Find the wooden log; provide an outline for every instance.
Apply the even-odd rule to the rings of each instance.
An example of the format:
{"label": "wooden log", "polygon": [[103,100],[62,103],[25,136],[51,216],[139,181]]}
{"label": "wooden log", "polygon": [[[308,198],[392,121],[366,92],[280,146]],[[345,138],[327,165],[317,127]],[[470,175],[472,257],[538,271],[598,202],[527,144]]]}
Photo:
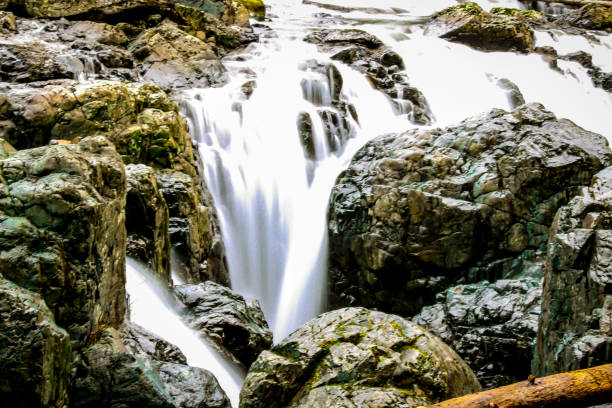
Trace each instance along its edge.
{"label": "wooden log", "polygon": [[427,408],[550,408],[555,407],[572,408],[585,407],[608,402],[612,402],[612,364],[609,364],[591,368],[553,375],[537,379],[531,376],[528,380],[506,386],[452,399],[426,407]]}
{"label": "wooden log", "polygon": [[[604,0],[536,0],[541,1],[548,3],[559,3],[574,6],[580,7],[590,3],[600,4],[606,6],[612,6],[612,1]],[[520,0],[526,3],[533,1]]]}

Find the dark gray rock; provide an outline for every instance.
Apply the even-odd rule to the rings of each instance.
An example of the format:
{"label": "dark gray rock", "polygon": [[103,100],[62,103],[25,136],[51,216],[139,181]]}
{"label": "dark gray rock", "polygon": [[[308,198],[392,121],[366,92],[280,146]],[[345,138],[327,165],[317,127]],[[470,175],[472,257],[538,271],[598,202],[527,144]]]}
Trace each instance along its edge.
{"label": "dark gray rock", "polygon": [[70,375],[71,353],[70,339],[66,331],[55,324],[53,316],[41,296],[22,288],[5,279],[0,274],[0,373],[0,394],[3,406],[19,408],[29,408],[34,407],[49,408],[64,407],[68,400],[67,394]]}
{"label": "dark gray rock", "polygon": [[271,347],[272,343],[272,334],[268,327],[266,320],[257,301],[247,301],[241,296],[225,287],[209,281],[196,285],[183,285],[174,287],[179,300],[187,307],[187,320],[193,329],[201,332],[222,348],[228,351],[239,361],[247,367],[256,359],[260,352]]}
{"label": "dark gray rock", "polygon": [[608,167],[595,176],[590,187],[559,210],[551,227],[542,298],[542,312],[539,322],[537,342],[537,354],[533,364],[534,372],[543,375],[589,367],[611,362],[612,326],[612,295],[610,291],[612,280],[612,214],[610,210],[612,203],[612,167]]}
{"label": "dark gray rock", "polygon": [[127,350],[134,355],[145,355],[155,360],[186,365],[187,363],[186,358],[179,348],[132,322],[125,322],[120,331],[120,337]]}
{"label": "dark gray rock", "polygon": [[240,394],[240,408],[315,407],[340,408],[357,406],[378,407],[410,407],[427,404],[481,390],[473,373],[454,351],[424,329],[399,317],[361,308],[347,308],[323,314],[298,329],[270,350],[262,352],[250,369]]}
{"label": "dark gray rock", "polygon": [[126,166],[127,183],[128,181],[126,208],[127,250],[128,255],[135,257],[145,263],[154,271],[157,278],[162,282],[171,284],[170,265],[170,237],[168,232],[169,224],[169,214],[167,205],[158,187],[154,171],[151,167],[141,164],[130,164]]}
{"label": "dark gray rock", "polygon": [[425,307],[412,321],[431,331],[454,349],[474,371],[483,387],[487,389],[525,380],[530,373],[540,311],[541,279],[524,278],[517,280],[499,280],[494,283],[485,282],[451,287],[437,296],[436,305]]}
{"label": "dark gray rock", "polygon": [[113,145],[103,136],[84,138],[77,144],[60,144],[16,152],[0,160],[0,266],[0,274],[18,285],[40,293],[53,313],[58,324],[69,331],[74,350],[86,342],[91,334],[103,327],[119,327],[125,315],[125,219],[126,181],[123,163]]}
{"label": "dark gray rock", "polygon": [[608,30],[612,29],[612,7],[594,3],[590,3],[568,13],[564,13],[554,20],[558,25],[568,25],[586,29],[597,30]]}
{"label": "dark gray rock", "polygon": [[350,167],[339,176],[331,196],[329,222],[330,259],[330,299],[333,305],[361,305],[408,316],[418,313],[422,307],[435,303],[435,294],[459,283],[474,283],[482,280],[515,279],[538,262],[546,248],[549,227],[557,210],[577,194],[579,185],[588,185],[593,174],[608,164],[612,156],[606,138],[581,128],[570,121],[556,118],[539,104],[528,104],[510,112],[496,110],[445,129],[412,130],[403,134],[382,136],[371,141],[356,154]]}
{"label": "dark gray rock", "polygon": [[168,206],[170,218],[169,223],[169,232],[171,241],[177,257],[176,263],[181,266],[176,272],[184,282],[195,283],[211,280],[225,285],[229,284],[229,275],[225,260],[225,250],[216,224],[212,199],[207,197],[206,191],[198,185],[194,179],[185,173],[168,169],[155,171],[158,187]]}
{"label": "dark gray rock", "polygon": [[[351,29],[337,30],[322,29],[311,33],[305,37],[304,41],[316,44],[320,50],[330,54],[332,59],[348,65],[362,73],[366,76],[373,86],[383,92],[392,99],[396,100],[397,105],[401,104],[410,121],[417,124],[431,124],[432,116],[427,101],[419,90],[409,87],[407,75],[401,71],[404,67],[404,62],[400,55],[391,50],[376,37],[361,30]],[[403,92],[403,88],[409,88],[412,92]],[[401,101],[409,101],[408,105]]]}
{"label": "dark gray rock", "polygon": [[214,376],[204,369],[173,363],[154,360],[143,354],[135,355],[129,352],[122,343],[120,333],[113,329],[107,329],[99,333],[95,343],[84,350],[83,359],[77,367],[75,380],[71,395],[71,406],[76,408],[135,407],[160,408],[230,408],[229,400],[221,389]]}

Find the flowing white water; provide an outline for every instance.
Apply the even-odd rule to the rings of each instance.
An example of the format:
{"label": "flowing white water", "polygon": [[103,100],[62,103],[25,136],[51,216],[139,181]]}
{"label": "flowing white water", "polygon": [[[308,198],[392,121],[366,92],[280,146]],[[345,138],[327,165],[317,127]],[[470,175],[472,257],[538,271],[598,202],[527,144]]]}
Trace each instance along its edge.
{"label": "flowing white water", "polygon": [[189,365],[206,369],[214,374],[222,388],[230,399],[233,407],[238,407],[238,397],[244,374],[240,368],[228,359],[222,356],[183,323],[180,317],[173,309],[167,289],[157,284],[145,267],[133,260],[128,258],[126,262],[126,288],[130,302],[130,320],[180,348],[186,358]]}
{"label": "flowing white water", "polygon": [[[320,27],[318,20],[325,18],[327,29],[337,21],[340,28],[361,28],[374,34],[403,56],[411,85],[421,90],[429,102],[436,120],[435,126],[445,126],[494,108],[510,109],[506,90],[498,85],[498,79],[505,78],[516,84],[528,102],[540,102],[560,117],[566,117],[586,128],[612,137],[612,99],[610,94],[594,86],[585,69],[576,63],[559,61],[560,72],[554,70],[537,54],[523,55],[499,52],[486,53],[424,34],[423,29],[413,24],[433,12],[457,3],[452,0],[387,0],[371,9],[371,2],[350,0],[317,0],[318,4],[302,4],[297,0],[270,0],[268,4],[273,15],[269,24],[274,32],[248,48],[240,57],[226,60],[232,82],[221,88],[189,91],[184,95],[182,107],[187,117],[204,163],[206,180],[215,200],[226,245],[233,288],[244,296],[259,299],[278,341],[291,331],[320,312],[324,304],[327,249],[326,222],[327,201],[336,176],[347,165],[355,151],[371,138],[392,131],[402,131],[414,127],[406,119],[403,108],[394,110],[388,98],[372,88],[361,74],[335,62],[302,40],[307,33]],[[342,100],[355,106],[358,119],[336,129],[336,139],[347,144],[337,153],[325,134],[325,123],[319,118],[333,111],[330,79],[320,70],[312,67],[333,63],[343,76]],[[593,42],[563,34],[538,33],[538,45],[551,45],[562,54],[588,45],[594,61],[603,68],[610,67],[610,36],[599,36]],[[297,116],[307,112],[312,120],[314,160],[306,159],[296,124]],[[525,8],[518,1],[479,1],[485,10],[497,6]],[[247,81],[255,81],[256,85],[249,100],[244,97],[240,86]],[[355,11],[332,11],[335,6],[350,7]]]}

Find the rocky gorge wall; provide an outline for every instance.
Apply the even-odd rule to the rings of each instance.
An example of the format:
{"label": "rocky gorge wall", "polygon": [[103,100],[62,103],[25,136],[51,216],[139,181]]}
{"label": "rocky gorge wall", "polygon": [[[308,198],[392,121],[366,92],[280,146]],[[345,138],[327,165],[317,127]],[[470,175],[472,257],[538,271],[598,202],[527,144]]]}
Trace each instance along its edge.
{"label": "rocky gorge wall", "polygon": [[[180,349],[131,322],[125,288],[125,254],[145,263],[173,296],[187,323],[218,349],[249,370],[239,406],[343,407],[348,406],[417,406],[525,379],[531,372],[541,375],[610,362],[610,201],[612,152],[605,138],[554,115],[540,104],[526,104],[516,86],[508,85],[516,104],[511,112],[497,109],[446,128],[417,129],[376,138],[361,148],[346,171],[339,176],[331,196],[328,223],[330,246],[329,282],[331,310],[275,344],[259,303],[232,292],[217,216],[188,127],[173,97],[180,89],[221,85],[228,79],[221,57],[258,39],[248,16],[263,18],[266,9],[260,3],[223,1],[0,1],[0,68],[0,396],[14,407],[230,407],[230,401],[211,372],[188,365]],[[542,54],[551,61],[580,60],[597,86],[609,90],[609,76],[582,55],[557,55],[533,45],[533,28],[610,29],[606,9],[576,9],[556,19],[541,13],[504,9],[485,11],[471,2],[434,14],[425,24],[430,34],[485,50]],[[412,124],[431,124],[434,118],[425,98],[402,71],[405,61],[375,36],[358,29],[322,30],[304,36],[337,63],[353,67],[394,103],[409,106]],[[335,65],[314,63],[306,68],[332,77],[331,98],[340,116],[329,116],[326,129],[329,138],[355,110],[339,98],[343,80]],[[306,157],[313,149],[308,119],[298,121]],[[174,287],[171,260],[183,285]]]}

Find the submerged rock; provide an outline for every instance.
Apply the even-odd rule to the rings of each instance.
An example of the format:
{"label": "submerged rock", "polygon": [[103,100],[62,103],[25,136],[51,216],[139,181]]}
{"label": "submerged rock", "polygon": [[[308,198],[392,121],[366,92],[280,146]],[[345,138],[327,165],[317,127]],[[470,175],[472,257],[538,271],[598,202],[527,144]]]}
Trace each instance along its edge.
{"label": "submerged rock", "polygon": [[524,277],[516,280],[499,280],[494,283],[483,282],[452,287],[438,295],[435,305],[426,307],[412,320],[431,331],[454,349],[474,371],[484,388],[493,388],[524,380],[529,376],[531,367],[540,311],[541,279]]}
{"label": "submerged rock", "polygon": [[510,112],[496,110],[445,129],[413,130],[400,135],[386,135],[372,140],[356,154],[349,168],[339,176],[331,196],[329,222],[330,259],[330,296],[332,305],[361,305],[408,316],[418,313],[422,307],[435,303],[435,294],[459,283],[473,283],[483,280],[514,279],[532,266],[536,277],[548,237],[548,230],[556,211],[577,194],[579,185],[588,185],[593,174],[608,164],[612,156],[606,138],[580,128],[569,120],[557,119],[539,104],[528,104]]}
{"label": "submerged rock", "polygon": [[179,299],[187,308],[187,319],[191,327],[214,341],[222,348],[228,351],[239,361],[247,367],[256,359],[260,352],[271,347],[272,343],[272,333],[269,329],[262,311],[257,301],[247,301],[241,296],[225,287],[209,281],[196,285],[183,285],[174,287]]}
{"label": "submerged rock", "polygon": [[84,350],[82,363],[77,367],[76,377],[71,396],[71,407],[103,408],[113,406],[160,408],[231,408],[229,400],[212,374],[206,370],[175,363],[155,360],[144,354],[133,354],[124,347],[119,332],[113,329],[107,329],[98,333],[96,342]]}
{"label": "submerged rock", "polygon": [[18,408],[29,408],[34,407],[49,408],[64,407],[68,402],[68,389],[71,360],[71,349],[69,337],[65,330],[56,325],[52,314],[41,297],[37,294],[16,285],[0,276],[0,372],[0,394],[2,398],[2,405]]}
{"label": "submerged rock", "polygon": [[118,327],[125,315],[125,217],[126,183],[124,167],[120,157],[111,143],[102,136],[85,138],[77,144],[60,144],[16,152],[5,158],[0,158],[0,268],[0,274],[18,285],[40,293],[54,315],[58,325],[68,330],[74,347],[85,343],[90,335],[101,327]]}
{"label": "submerged rock", "polygon": [[542,300],[542,308],[537,337],[537,355],[532,367],[538,375],[545,375],[603,364],[612,361],[611,345],[612,341],[612,297],[610,293],[612,260],[612,167],[607,167],[594,177],[590,187],[559,210],[551,227]]}
{"label": "submerged rock", "polygon": [[489,51],[508,51],[513,50],[523,52],[531,52],[534,45],[533,33],[529,27],[528,20],[545,18],[539,13],[534,11],[523,11],[511,9],[497,8],[488,13],[477,4],[473,2],[467,2],[443,10],[433,15],[431,20],[426,27],[426,33],[438,36],[447,40],[466,44],[481,49]]}
{"label": "submerged rock", "polygon": [[151,167],[141,164],[130,164],[125,167],[128,185],[127,192],[126,213],[127,245],[127,254],[140,260],[146,264],[153,270],[160,281],[169,284],[171,280],[170,271],[170,237],[168,232],[169,224],[169,214],[166,202],[158,187],[154,171]]}
{"label": "submerged rock", "polygon": [[270,350],[262,352],[249,371],[240,395],[240,408],[310,407],[317,406],[330,408],[356,406],[379,407],[409,407],[427,404],[481,390],[477,380],[469,368],[454,351],[424,329],[399,317],[361,308],[349,308],[326,313],[307,323]]}

